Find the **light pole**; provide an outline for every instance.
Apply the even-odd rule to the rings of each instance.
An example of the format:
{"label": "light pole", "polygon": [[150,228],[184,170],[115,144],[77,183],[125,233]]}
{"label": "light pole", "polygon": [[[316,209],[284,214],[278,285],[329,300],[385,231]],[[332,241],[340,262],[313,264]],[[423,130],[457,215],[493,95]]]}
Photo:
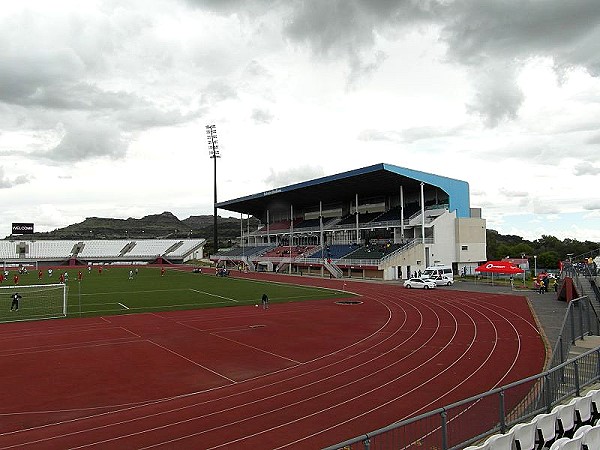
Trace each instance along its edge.
{"label": "light pole", "polygon": [[534,255],[534,275],[537,279],[537,255]]}
{"label": "light pole", "polygon": [[220,157],[220,153],[218,149],[218,143],[216,129],[216,125],[206,125],[206,130],[209,152],[209,157],[213,159],[214,163],[214,206],[213,210],[214,222],[214,233],[213,231],[214,250],[213,254],[216,254],[218,250],[217,216],[217,165],[216,160]]}

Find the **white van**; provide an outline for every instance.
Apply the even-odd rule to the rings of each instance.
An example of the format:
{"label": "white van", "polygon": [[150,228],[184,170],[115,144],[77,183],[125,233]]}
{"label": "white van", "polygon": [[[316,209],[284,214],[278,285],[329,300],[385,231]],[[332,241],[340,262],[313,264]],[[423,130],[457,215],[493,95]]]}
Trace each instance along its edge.
{"label": "white van", "polygon": [[451,266],[445,265],[436,265],[432,266],[428,266],[422,274],[421,278],[425,279],[432,278],[439,276],[443,276],[453,281],[453,271]]}

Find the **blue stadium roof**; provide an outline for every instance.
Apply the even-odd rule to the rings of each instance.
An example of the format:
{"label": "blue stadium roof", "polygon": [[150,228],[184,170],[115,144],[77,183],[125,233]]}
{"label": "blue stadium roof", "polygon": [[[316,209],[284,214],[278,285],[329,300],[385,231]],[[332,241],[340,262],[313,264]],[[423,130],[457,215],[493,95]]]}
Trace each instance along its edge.
{"label": "blue stadium roof", "polygon": [[325,205],[340,202],[350,202],[354,200],[356,193],[361,198],[398,193],[401,185],[405,192],[420,191],[420,182],[424,183],[426,190],[428,185],[436,187],[445,192],[449,198],[449,209],[456,212],[457,217],[470,217],[470,209],[469,186],[467,182],[393,165],[382,163],[366,167],[270,190],[227,201],[217,203],[218,208],[252,215],[259,218],[264,216],[265,210],[282,209],[287,208],[291,205],[297,210],[313,207],[321,201]]}

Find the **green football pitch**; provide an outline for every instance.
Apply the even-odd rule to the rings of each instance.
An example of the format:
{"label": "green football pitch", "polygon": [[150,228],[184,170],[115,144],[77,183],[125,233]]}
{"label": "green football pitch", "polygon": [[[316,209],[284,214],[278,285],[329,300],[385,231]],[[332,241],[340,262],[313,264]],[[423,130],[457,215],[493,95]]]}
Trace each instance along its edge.
{"label": "green football pitch", "polygon": [[[97,268],[89,272],[86,268],[82,270],[82,280],[78,280],[78,269],[66,269],[68,275],[67,316],[72,317],[207,308],[260,304],[263,292],[268,295],[270,303],[342,298],[353,294],[346,292],[315,287],[253,280],[230,277],[217,277],[212,270],[209,274],[192,273],[191,269],[167,269],[163,275],[158,267],[140,267],[131,280],[129,267],[105,267],[100,274]],[[44,270],[42,279],[38,281],[38,273],[33,271],[21,277],[19,284],[24,285],[58,283],[59,274],[66,270],[55,269],[50,279]]]}

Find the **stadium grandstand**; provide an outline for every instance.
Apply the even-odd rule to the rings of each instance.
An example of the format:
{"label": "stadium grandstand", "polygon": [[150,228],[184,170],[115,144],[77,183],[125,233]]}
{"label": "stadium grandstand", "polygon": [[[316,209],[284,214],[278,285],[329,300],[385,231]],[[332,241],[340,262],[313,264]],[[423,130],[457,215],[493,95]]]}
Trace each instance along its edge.
{"label": "stadium grandstand", "polygon": [[408,278],[432,265],[451,265],[455,273],[472,273],[479,263],[486,260],[486,223],[479,208],[471,208],[468,182],[382,163],[371,166],[218,203],[216,207],[244,215],[252,216],[260,221],[259,228],[251,230],[240,226],[240,247],[211,255],[211,260],[220,265],[245,266],[252,270],[307,274],[323,276],[368,278],[391,280]]}
{"label": "stadium grandstand", "polygon": [[102,264],[147,264],[151,263],[172,264],[184,263],[189,260],[203,258],[205,239],[147,239],[135,240],[129,239],[119,240],[31,240],[14,238],[9,240],[0,240],[0,260],[4,266],[29,265],[44,266],[61,265]]}

